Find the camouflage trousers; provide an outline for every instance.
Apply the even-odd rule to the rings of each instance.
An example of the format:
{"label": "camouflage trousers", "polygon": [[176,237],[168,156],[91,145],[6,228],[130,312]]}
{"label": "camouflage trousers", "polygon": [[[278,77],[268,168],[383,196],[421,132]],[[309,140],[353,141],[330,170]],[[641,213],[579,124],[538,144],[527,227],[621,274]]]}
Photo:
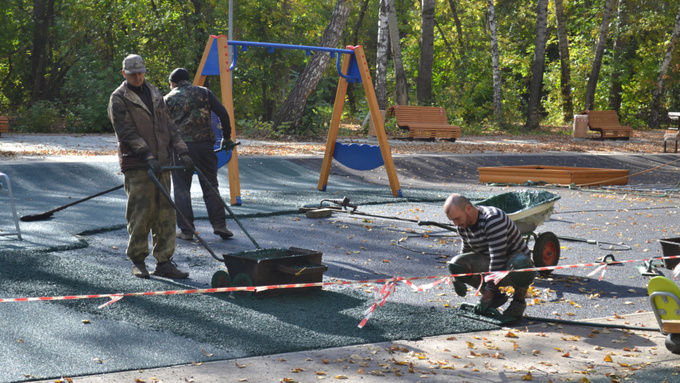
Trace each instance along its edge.
{"label": "camouflage trousers", "polygon": [[[175,249],[175,212],[172,206],[149,177],[146,169],[131,169],[124,173],[125,178],[124,185],[128,198],[126,210],[127,227],[129,235],[129,239],[126,254],[134,262],[143,262],[149,253],[148,239],[151,232],[153,248],[152,254],[158,263],[169,261],[172,257]],[[159,177],[159,181],[166,191],[170,191],[171,177],[170,172],[163,172]]]}

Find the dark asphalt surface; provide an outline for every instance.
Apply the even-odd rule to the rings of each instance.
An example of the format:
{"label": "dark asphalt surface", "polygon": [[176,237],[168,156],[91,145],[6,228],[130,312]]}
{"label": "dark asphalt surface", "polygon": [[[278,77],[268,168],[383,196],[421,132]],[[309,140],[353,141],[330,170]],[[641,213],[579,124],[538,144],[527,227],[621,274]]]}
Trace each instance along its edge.
{"label": "dark asphalt surface", "polygon": [[[80,375],[285,352],[488,329],[495,326],[462,318],[455,306],[462,302],[476,302],[475,297],[458,298],[447,285],[417,293],[400,284],[384,306],[378,309],[363,330],[356,327],[373,301],[372,284],[346,287],[332,286],[321,291],[267,298],[209,295],[127,298],[102,309],[96,308],[106,300],[94,299],[63,302],[0,303],[0,321],[5,329],[0,335],[0,382]],[[445,222],[440,204],[453,191],[480,198],[518,188],[491,187],[477,183],[477,166],[531,164],[631,169],[632,174],[672,161],[676,155],[597,155],[552,153],[544,155],[490,155],[395,157],[404,198],[393,198],[383,168],[363,173],[334,166],[326,194],[316,190],[321,159],[240,158],[243,206],[232,207],[252,236],[265,248],[293,246],[323,251],[323,263],[329,266],[323,281],[436,276],[446,275],[445,261],[458,251],[459,241],[451,232],[406,222],[336,213],[332,218],[310,219],[297,212],[300,206],[318,204],[321,199],[349,197],[364,213]],[[0,294],[1,298],[150,291],[209,287],[213,272],[226,268],[196,242],[178,241],[175,261],[191,273],[191,279],[179,282],[158,278],[146,281],[133,278],[125,254],[125,193],[119,190],[56,213],[49,221],[20,223],[25,241],[0,236]],[[662,255],[658,239],[680,237],[678,193],[669,190],[679,181],[676,164],[631,178],[629,186],[617,190],[548,189],[562,196],[550,220],[537,229],[580,241],[561,240],[562,264],[591,263],[611,253],[619,260],[637,260]],[[593,268],[559,270],[535,281],[535,304],[526,309],[529,316],[582,320],[649,309],[645,287],[648,279],[637,272],[637,263],[609,267],[603,279],[585,277]],[[116,162],[20,163],[0,166],[11,179],[19,215],[40,213],[123,183]],[[200,193],[193,194],[198,229],[218,255],[255,248],[234,222],[227,222],[236,238],[224,242],[210,232]],[[13,228],[8,208],[0,211],[0,230]],[[221,169],[222,195],[227,196],[226,171]],[[8,197],[0,191],[0,200],[5,207]],[[587,238],[601,243],[584,243]],[[660,269],[667,277],[671,270]]]}

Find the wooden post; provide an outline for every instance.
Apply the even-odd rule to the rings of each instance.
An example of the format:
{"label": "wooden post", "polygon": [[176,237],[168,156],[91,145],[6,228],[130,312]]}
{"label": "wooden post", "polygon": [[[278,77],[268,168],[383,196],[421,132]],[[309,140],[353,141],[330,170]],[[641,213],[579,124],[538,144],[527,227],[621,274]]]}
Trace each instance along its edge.
{"label": "wooden post", "polygon": [[[226,36],[222,35],[218,36],[210,36],[196,74],[193,84],[201,86],[205,83],[206,76],[202,74],[204,68],[209,56],[213,42],[216,40],[217,46],[217,57],[211,59],[217,59],[219,64],[220,87],[222,96],[222,102],[229,114],[231,129],[231,138],[236,142],[235,118],[233,105],[232,82],[230,74],[230,62],[228,46],[228,40]],[[240,181],[238,165],[237,146],[232,151],[232,155],[227,165],[229,178],[230,198],[231,205],[241,205],[240,186]]]}
{"label": "wooden post", "polygon": [[384,120],[380,118],[381,114],[375,93],[375,90],[371,80],[369,69],[362,46],[355,46],[354,53],[359,69],[371,115],[371,119],[376,131],[376,136],[378,140],[384,164],[388,177],[391,189],[394,196],[402,196],[401,190],[393,160],[389,146],[384,126]]}

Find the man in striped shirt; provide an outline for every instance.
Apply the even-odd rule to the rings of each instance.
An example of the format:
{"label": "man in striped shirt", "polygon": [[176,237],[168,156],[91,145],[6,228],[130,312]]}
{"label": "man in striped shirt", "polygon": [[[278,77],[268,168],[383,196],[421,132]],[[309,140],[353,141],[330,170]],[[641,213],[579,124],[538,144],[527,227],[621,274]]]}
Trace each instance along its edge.
{"label": "man in striped shirt", "polygon": [[[465,197],[459,194],[450,194],[444,205],[445,214],[454,224],[462,240],[462,252],[449,261],[448,266],[450,273],[455,274],[493,272],[534,267],[527,244],[514,222],[501,210],[495,207],[475,206]],[[506,295],[499,291],[498,287],[511,285],[514,289],[513,300],[507,309],[503,311],[503,315],[520,318],[526,307],[525,298],[529,287],[533,281],[535,273],[531,272],[511,273],[497,283],[489,280],[483,287],[483,294],[476,310],[481,313],[490,308],[499,308],[509,300]],[[465,283],[478,287],[482,285],[481,275],[454,278],[454,289],[459,296],[465,296],[467,291]]]}

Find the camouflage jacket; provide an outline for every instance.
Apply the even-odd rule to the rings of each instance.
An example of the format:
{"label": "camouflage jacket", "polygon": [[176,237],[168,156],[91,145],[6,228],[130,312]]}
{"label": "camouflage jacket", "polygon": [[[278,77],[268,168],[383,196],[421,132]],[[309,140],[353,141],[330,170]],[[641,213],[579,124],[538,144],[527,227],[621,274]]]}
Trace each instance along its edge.
{"label": "camouflage jacket", "polygon": [[223,137],[228,138],[230,137],[231,130],[229,117],[225,108],[207,88],[193,85],[188,81],[180,81],[175,88],[168,93],[165,97],[171,116],[178,128],[178,130],[185,142],[190,142],[215,141],[215,135],[212,127],[211,110],[216,112],[222,124]]}
{"label": "camouflage jacket", "polygon": [[153,104],[153,115],[138,95],[127,86],[126,80],[109,97],[108,113],[118,140],[118,148],[119,160],[122,171],[133,169],[148,169],[145,159],[148,154],[152,154],[164,167],[172,164],[172,153],[173,149],[178,155],[188,153],[188,148],[177,131],[161,93],[157,88],[146,82],[142,85],[148,87]]}

